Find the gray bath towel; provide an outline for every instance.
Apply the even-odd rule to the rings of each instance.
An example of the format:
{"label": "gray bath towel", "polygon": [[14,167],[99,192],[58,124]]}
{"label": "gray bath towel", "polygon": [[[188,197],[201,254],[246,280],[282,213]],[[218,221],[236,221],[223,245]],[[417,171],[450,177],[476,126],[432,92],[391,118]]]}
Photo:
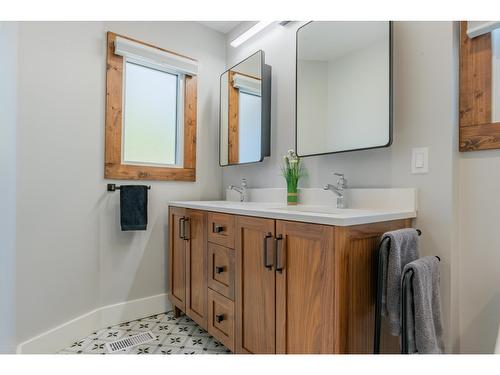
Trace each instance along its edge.
{"label": "gray bath towel", "polygon": [[426,256],[410,263],[405,266],[403,274],[408,270],[414,270],[411,286],[407,290],[408,294],[406,327],[408,346],[409,353],[430,354],[439,354],[444,352],[444,347],[442,335],[441,304],[439,286],[440,282],[439,265],[439,260],[433,256]]}
{"label": "gray bath towel", "polygon": [[400,306],[401,278],[403,269],[406,264],[418,259],[418,234],[416,230],[412,228],[391,231],[384,234],[383,238],[390,237],[390,247],[381,250],[382,262],[382,316],[386,317],[390,333],[395,336],[399,336],[401,331],[400,314]]}

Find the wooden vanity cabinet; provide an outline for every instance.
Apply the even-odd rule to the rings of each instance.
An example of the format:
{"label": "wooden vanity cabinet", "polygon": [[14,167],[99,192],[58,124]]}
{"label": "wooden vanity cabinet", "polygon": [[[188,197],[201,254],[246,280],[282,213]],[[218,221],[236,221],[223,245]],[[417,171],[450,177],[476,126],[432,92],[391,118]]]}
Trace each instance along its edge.
{"label": "wooden vanity cabinet", "polygon": [[[208,331],[235,353],[271,354],[372,353],[373,345],[376,257],[380,237],[384,232],[411,226],[411,219],[405,219],[344,227],[224,214],[218,214],[172,207],[170,211],[170,243],[169,258],[170,300],[174,305],[196,321],[208,321]],[[192,236],[194,222],[200,232],[197,240],[189,239],[190,248],[174,237],[183,231],[179,219],[189,218]],[[381,352],[397,352],[398,339],[382,332]],[[205,240],[200,234],[205,224]],[[221,274],[214,273],[218,266]],[[211,258],[207,265],[207,252]],[[209,284],[207,289],[207,268]]]}
{"label": "wooden vanity cabinet", "polygon": [[207,229],[207,214],[203,211],[172,207],[169,214],[170,231],[169,236],[170,241],[169,262],[169,296],[172,303],[176,308],[176,314],[181,310],[202,327],[207,330]]}
{"label": "wooden vanity cabinet", "polygon": [[335,273],[334,256],[334,227],[322,225],[284,221],[276,221],[276,251],[274,268],[276,277],[276,354],[294,354],[313,353],[322,354],[334,352],[334,277]]}
{"label": "wooden vanity cabinet", "polygon": [[169,210],[169,217],[168,221],[169,225],[169,241],[168,264],[169,298],[175,308],[184,311],[186,310],[186,243],[182,235],[186,209],[182,208],[172,207]]}
{"label": "wooden vanity cabinet", "polygon": [[236,353],[274,354],[276,350],[275,334],[276,324],[275,300],[276,280],[273,264],[274,260],[273,241],[275,233],[275,220],[242,216],[236,216],[235,240],[236,260],[235,276],[236,286],[235,300],[236,348]]}

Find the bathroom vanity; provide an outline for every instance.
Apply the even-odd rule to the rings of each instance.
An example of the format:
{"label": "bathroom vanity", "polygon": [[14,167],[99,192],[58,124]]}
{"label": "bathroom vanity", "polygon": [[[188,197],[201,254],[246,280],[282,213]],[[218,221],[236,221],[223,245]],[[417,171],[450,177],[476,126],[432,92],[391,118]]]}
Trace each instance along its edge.
{"label": "bathroom vanity", "polygon": [[[215,201],[169,202],[169,297],[177,315],[183,312],[235,353],[370,353],[373,349],[373,332],[375,289],[375,267],[376,253],[381,234],[387,231],[411,226],[411,218],[416,216],[414,189],[350,189],[351,208],[366,201],[396,205],[400,204],[400,208],[338,209],[313,200],[333,199],[318,189],[300,192],[304,200],[310,199],[311,203],[288,208],[284,203],[253,201],[262,197],[272,200],[281,189],[252,189],[250,202]],[[386,351],[397,350],[397,338],[385,338]]]}

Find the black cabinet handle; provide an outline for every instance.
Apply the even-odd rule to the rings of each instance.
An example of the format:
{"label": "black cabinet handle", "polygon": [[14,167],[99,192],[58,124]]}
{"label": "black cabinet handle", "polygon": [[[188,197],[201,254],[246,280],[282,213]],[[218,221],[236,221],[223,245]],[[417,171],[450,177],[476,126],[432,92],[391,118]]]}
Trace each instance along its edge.
{"label": "black cabinet handle", "polygon": [[185,239],[185,226],[184,228],[185,218],[183,217],[179,219],[179,236],[181,239]]}
{"label": "black cabinet handle", "polygon": [[214,222],[213,224],[213,233],[219,233],[224,231],[224,226],[218,225],[217,226]]}
{"label": "black cabinet handle", "polygon": [[276,271],[281,273],[284,268],[284,264],[286,262],[282,260],[283,254],[283,237],[282,235],[278,235],[275,239],[275,269]]}
{"label": "black cabinet handle", "polygon": [[222,273],[223,272],[224,272],[225,267],[221,266],[216,266],[215,268],[215,272],[218,274]]}
{"label": "black cabinet handle", "polygon": [[219,323],[220,323],[224,320],[224,316],[223,314],[219,314],[215,316],[215,320]]}
{"label": "black cabinet handle", "polygon": [[188,240],[190,239],[190,221],[189,217],[185,217],[183,223],[183,239],[187,241]]}
{"label": "black cabinet handle", "polygon": [[273,265],[272,260],[270,264],[269,262],[268,245],[268,240],[273,237],[271,233],[270,232],[264,237],[263,244],[263,259],[264,267],[268,269],[272,269]]}

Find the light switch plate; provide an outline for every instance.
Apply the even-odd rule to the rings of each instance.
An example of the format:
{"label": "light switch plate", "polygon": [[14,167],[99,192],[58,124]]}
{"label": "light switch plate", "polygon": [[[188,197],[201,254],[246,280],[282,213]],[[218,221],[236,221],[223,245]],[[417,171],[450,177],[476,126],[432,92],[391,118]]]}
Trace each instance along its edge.
{"label": "light switch plate", "polygon": [[428,173],[429,169],[428,164],[429,164],[428,155],[428,147],[423,147],[419,148],[412,148],[412,155],[411,174],[424,174]]}

